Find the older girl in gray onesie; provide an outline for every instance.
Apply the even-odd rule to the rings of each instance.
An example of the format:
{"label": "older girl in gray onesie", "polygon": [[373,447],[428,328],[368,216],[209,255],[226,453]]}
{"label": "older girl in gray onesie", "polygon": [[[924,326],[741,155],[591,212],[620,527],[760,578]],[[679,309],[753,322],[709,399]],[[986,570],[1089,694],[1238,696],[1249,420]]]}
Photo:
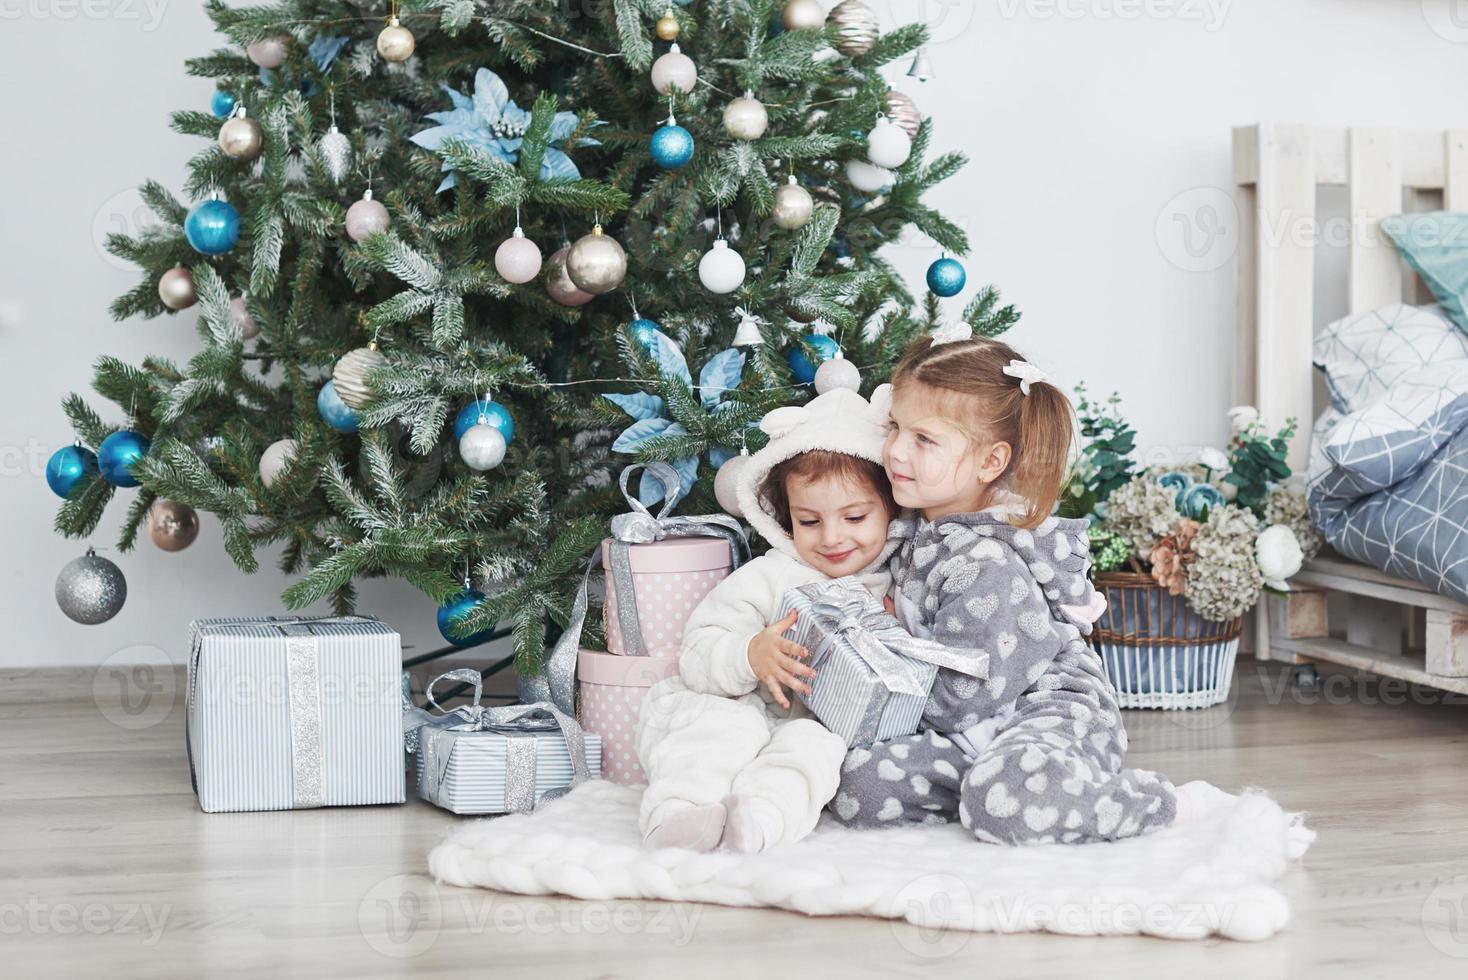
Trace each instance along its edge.
{"label": "older girl in gray onesie", "polygon": [[873,405],[890,398],[891,426],[883,457],[898,505],[915,509],[910,536],[892,560],[898,616],[913,635],[990,652],[990,677],[984,682],[942,669],[928,700],[922,732],[851,751],[830,810],[847,826],[882,827],[901,821],[948,822],[955,817],[980,840],[997,843],[1075,843],[1145,834],[1200,813],[1228,796],[1205,782],[1176,787],[1158,773],[1122,767],[1127,741],[1113,689],[1086,638],[1105,605],[1090,584],[1086,521],[1049,517],[1062,486],[1072,438],[1072,411],[1064,394],[1006,344],[970,337],[962,324],[917,342],[903,355],[890,387],[874,392]]}

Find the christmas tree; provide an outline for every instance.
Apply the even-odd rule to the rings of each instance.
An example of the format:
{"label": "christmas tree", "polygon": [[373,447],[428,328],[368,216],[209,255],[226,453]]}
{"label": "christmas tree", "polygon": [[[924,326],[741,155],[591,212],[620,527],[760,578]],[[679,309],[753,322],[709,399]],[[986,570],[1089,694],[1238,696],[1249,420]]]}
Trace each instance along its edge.
{"label": "christmas tree", "polygon": [[[399,576],[451,611],[456,641],[510,632],[520,668],[532,670],[567,616],[587,556],[625,505],[615,475],[631,461],[669,461],[680,474],[680,513],[715,510],[714,474],[728,458],[761,445],[757,421],[770,408],[808,398],[815,364],[842,359],[821,384],[879,385],[901,348],[940,321],[939,295],[910,291],[880,252],[909,225],[960,257],[968,245],[961,229],[921,202],[925,192],[965,164],[957,152],[928,157],[932,123],[878,74],[892,60],[921,53],[921,24],[879,35],[875,15],[856,0],[827,12],[814,0],[618,0],[581,5],[545,0],[434,0],[392,9],[332,0],[297,0],[240,9],[209,0],[206,10],[230,45],[188,62],[189,73],[218,80],[212,111],[177,111],[172,126],[206,143],[188,163],[187,204],[153,181],[141,189],[159,222],[138,236],[112,235],[107,248],[143,268],[140,284],[112,305],[114,318],[151,317],[197,305],[199,352],[187,362],[98,360],[93,387],[120,410],[101,415],[75,394],[64,402],[80,441],[56,527],[69,537],[90,535],[119,487],[133,487],[119,547],[126,552],[153,508],[214,513],[233,562],[250,573],[263,549],[298,577],[282,597],[293,608],[325,599],[348,611],[358,576]],[[1002,332],[1017,316],[985,288],[961,312],[978,333]],[[950,296],[961,287],[962,267],[948,258],[929,274],[931,288]],[[637,491],[652,504],[666,489],[646,480]]]}

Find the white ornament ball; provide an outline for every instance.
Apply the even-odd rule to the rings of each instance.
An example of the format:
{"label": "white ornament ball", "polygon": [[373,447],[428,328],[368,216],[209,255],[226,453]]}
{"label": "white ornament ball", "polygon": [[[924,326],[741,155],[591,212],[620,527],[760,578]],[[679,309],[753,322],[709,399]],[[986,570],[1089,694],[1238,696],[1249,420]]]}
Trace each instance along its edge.
{"label": "white ornament ball", "polygon": [[258,469],[261,480],[267,489],[272,488],[288,463],[295,457],[298,447],[295,440],[287,438],[276,441],[266,448],[261,457]]}
{"label": "white ornament ball", "polygon": [[182,266],[176,266],[166,271],[160,278],[158,285],[158,293],[161,301],[168,309],[178,311],[194,305],[197,301],[196,285],[190,270]]}
{"label": "white ornament ball", "polygon": [[867,193],[877,192],[890,183],[892,178],[889,171],[864,160],[853,159],[846,162],[845,171],[848,180],[856,190]]}
{"label": "white ornament ball", "polygon": [[697,77],[697,69],[692,59],[682,53],[678,45],[674,43],[668,52],[657,59],[651,68],[651,81],[657,93],[665,95],[674,87],[684,94],[690,94],[696,85]]}
{"label": "white ornament ball", "polygon": [[738,455],[730,458],[723,463],[716,472],[714,484],[715,497],[720,507],[727,513],[737,518],[742,518],[743,514],[738,504],[737,489],[740,474],[751,458],[747,455]]}
{"label": "white ornament ball", "polygon": [[763,104],[749,93],[733,100],[724,108],[723,123],[727,133],[735,139],[748,141],[760,138],[766,131],[768,124],[768,114]]}
{"label": "white ornament ball", "polygon": [[839,388],[843,388],[853,391],[860,391],[861,377],[857,366],[847,359],[838,355],[822,362],[817,368],[814,379],[814,386],[818,395]]}
{"label": "white ornament ball", "polygon": [[814,202],[809,192],[792,179],[790,182],[780,186],[775,191],[771,218],[778,227],[788,230],[796,230],[804,226],[813,214]]}
{"label": "white ornament ball", "polygon": [[825,25],[825,11],[818,0],[788,0],[782,11],[782,25],[787,30],[821,30]]}
{"label": "white ornament ball", "polygon": [[259,67],[267,69],[275,69],[280,67],[285,61],[287,50],[285,36],[271,36],[252,43],[246,49],[247,55],[252,62]]}
{"label": "white ornament ball", "polygon": [[340,358],[333,369],[333,378],[338,396],[349,407],[357,411],[364,409],[372,398],[372,392],[366,380],[369,373],[386,364],[386,357],[373,346],[351,350]]}
{"label": "white ornament ball", "polygon": [[362,199],[351,205],[345,216],[345,223],[347,234],[353,241],[361,242],[372,235],[385,231],[390,224],[389,214],[383,205],[372,198],[371,190],[367,189]]}
{"label": "white ornament ball", "polygon": [[242,339],[247,340],[254,338],[259,332],[259,327],[246,305],[243,297],[237,297],[230,300],[230,316],[232,324],[239,329]]}
{"label": "white ornament ball", "polygon": [[901,126],[883,116],[868,134],[868,149],[867,154],[869,161],[879,167],[890,168],[899,167],[907,161],[911,153],[911,139]]}
{"label": "white ornament ball", "polygon": [[513,236],[502,242],[495,252],[494,262],[496,270],[503,279],[514,284],[521,284],[533,280],[540,270],[543,262],[542,254],[537,244],[532,240],[524,236],[523,229],[517,226]]}
{"label": "white ornament ball", "polygon": [[743,284],[745,273],[745,264],[739,253],[729,247],[725,239],[717,239],[712,248],[702,256],[699,265],[699,278],[706,289],[717,294],[725,294],[735,291]]}
{"label": "white ornament ball", "polygon": [[485,471],[495,468],[503,461],[506,451],[506,442],[500,430],[492,424],[477,424],[470,427],[459,440],[458,446],[461,458],[471,468],[477,471]]}

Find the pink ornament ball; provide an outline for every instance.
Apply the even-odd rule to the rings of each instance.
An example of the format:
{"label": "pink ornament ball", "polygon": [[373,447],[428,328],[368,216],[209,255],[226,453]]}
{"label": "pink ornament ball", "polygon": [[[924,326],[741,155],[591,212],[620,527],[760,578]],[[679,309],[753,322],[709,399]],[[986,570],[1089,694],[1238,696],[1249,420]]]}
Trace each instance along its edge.
{"label": "pink ornament ball", "polygon": [[273,36],[254,42],[247,46],[247,55],[252,62],[259,67],[267,69],[277,69],[284,63],[286,56],[286,38],[282,36]]}
{"label": "pink ornament ball", "polygon": [[359,200],[351,205],[346,214],[345,221],[347,234],[353,241],[361,242],[372,235],[385,231],[390,223],[389,215],[383,204],[371,198],[370,190]]}
{"label": "pink ornament ball", "polygon": [[524,236],[522,228],[516,227],[514,235],[500,244],[495,253],[494,262],[496,270],[505,281],[514,284],[521,284],[531,281],[539,274],[543,260],[541,251],[534,241]]}
{"label": "pink ornament ball", "polygon": [[566,245],[552,254],[547,263],[547,272],[544,282],[547,293],[555,301],[563,306],[576,307],[584,305],[595,298],[594,294],[579,289],[571,279],[566,269],[566,258],[571,246]]}

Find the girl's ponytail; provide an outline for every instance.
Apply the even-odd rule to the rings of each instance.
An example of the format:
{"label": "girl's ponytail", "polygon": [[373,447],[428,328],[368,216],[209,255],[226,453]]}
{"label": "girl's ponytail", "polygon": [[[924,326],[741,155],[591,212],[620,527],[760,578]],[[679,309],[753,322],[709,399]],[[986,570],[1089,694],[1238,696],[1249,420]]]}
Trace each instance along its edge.
{"label": "girl's ponytail", "polygon": [[1028,395],[1022,396],[1009,480],[1010,488],[1025,499],[1027,508],[1020,526],[1030,528],[1037,526],[1052,513],[1062,492],[1074,437],[1074,418],[1071,404],[1062,391],[1048,381],[1032,384]]}

